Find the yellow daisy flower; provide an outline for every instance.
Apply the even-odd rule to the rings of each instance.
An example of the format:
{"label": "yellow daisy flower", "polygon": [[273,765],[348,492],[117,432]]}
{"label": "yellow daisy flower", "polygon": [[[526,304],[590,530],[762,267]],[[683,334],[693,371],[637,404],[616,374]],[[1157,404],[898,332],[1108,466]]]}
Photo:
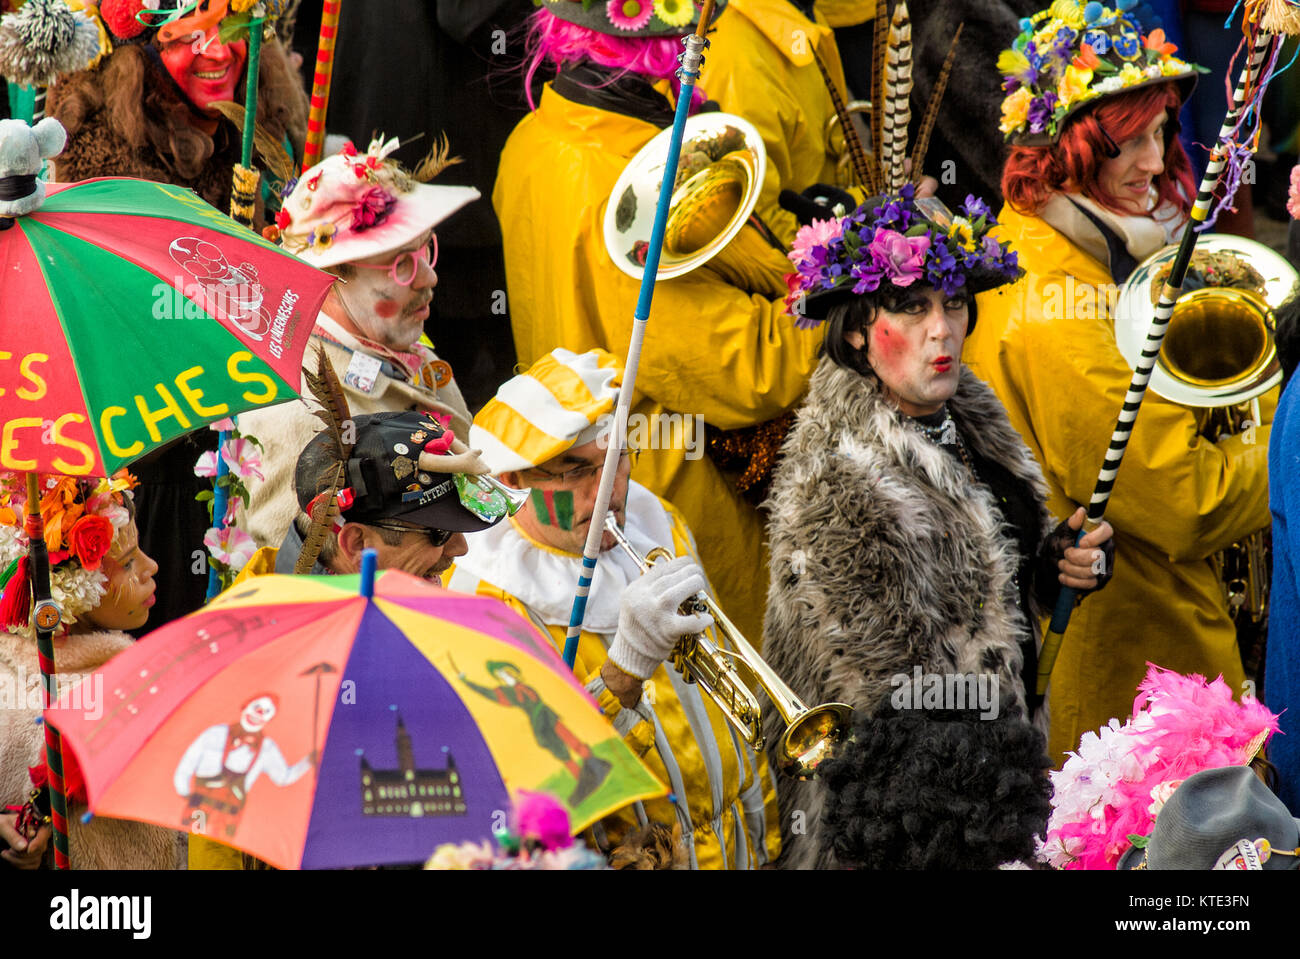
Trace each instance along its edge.
{"label": "yellow daisy flower", "polygon": [[689,0],[655,0],[654,5],[655,15],[666,24],[673,26],[683,26],[691,22],[694,16],[694,4]]}

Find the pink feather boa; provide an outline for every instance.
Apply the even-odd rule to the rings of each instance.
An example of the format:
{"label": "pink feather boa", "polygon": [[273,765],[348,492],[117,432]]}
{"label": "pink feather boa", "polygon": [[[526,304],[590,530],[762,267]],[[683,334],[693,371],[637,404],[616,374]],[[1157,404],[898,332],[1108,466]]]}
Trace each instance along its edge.
{"label": "pink feather boa", "polygon": [[1087,732],[1060,772],[1050,774],[1054,784],[1053,809],[1045,841],[1039,845],[1038,858],[1064,869],[1112,869],[1131,844],[1129,835],[1149,835],[1159,808],[1179,782],[1199,771],[1245,763],[1247,745],[1265,729],[1270,737],[1278,728],[1278,717],[1257,701],[1234,702],[1233,692],[1220,677],[1210,684],[1200,675],[1184,676],[1148,663],[1149,673],[1139,687],[1131,718],[1122,726],[1114,719],[1098,733]]}

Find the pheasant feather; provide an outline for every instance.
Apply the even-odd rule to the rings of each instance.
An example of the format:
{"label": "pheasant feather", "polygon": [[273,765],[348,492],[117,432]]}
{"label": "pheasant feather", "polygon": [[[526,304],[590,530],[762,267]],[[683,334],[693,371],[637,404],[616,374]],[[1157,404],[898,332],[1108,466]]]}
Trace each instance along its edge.
{"label": "pheasant feather", "polygon": [[919,182],[923,174],[923,164],[933,128],[946,87],[964,24],[959,24],[952,41],[922,118],[912,156],[912,182]]}
{"label": "pheasant feather", "polygon": [[320,406],[312,412],[324,423],[324,432],[330,437],[331,463],[323,475],[317,478],[316,488],[328,494],[316,498],[303,548],[295,565],[295,574],[307,573],[312,569],[339,512],[336,498],[339,490],[346,483],[346,465],[355,444],[355,427],[339,380],[322,347],[317,344],[315,370],[304,367],[304,377],[309,391]]}
{"label": "pheasant feather", "polygon": [[888,35],[888,21],[882,8],[875,18],[873,40],[872,69],[871,145],[875,160],[873,172],[876,176],[876,181],[869,185],[870,192],[874,194],[884,193],[883,172],[884,140],[883,125],[885,78],[885,65]]}
{"label": "pheasant feather", "polygon": [[840,124],[854,171],[861,185],[870,189],[873,182],[873,173],[864,147],[845,104],[822,58],[813,50],[813,57],[822,75],[826,87],[830,95],[835,112]]}
{"label": "pheasant feather", "polygon": [[901,0],[895,8],[890,23],[885,71],[884,115],[883,119],[881,167],[886,179],[886,190],[891,193],[897,192],[906,181],[905,162],[907,151],[908,128],[910,121],[910,96],[912,85],[912,58],[911,27],[905,0]]}

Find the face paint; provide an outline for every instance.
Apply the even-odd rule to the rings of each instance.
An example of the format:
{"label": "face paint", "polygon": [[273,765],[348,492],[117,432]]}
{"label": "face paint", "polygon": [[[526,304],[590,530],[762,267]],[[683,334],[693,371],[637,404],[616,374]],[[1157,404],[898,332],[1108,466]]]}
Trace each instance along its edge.
{"label": "face paint", "polygon": [[212,27],[202,38],[179,40],[161,47],[160,58],[164,66],[186,96],[199,110],[214,116],[217,112],[209,106],[215,101],[231,101],[242,76],[247,57],[247,40],[242,40],[233,44],[224,44],[219,40],[216,27]]}
{"label": "face paint", "polygon": [[567,490],[555,490],[532,488],[530,492],[530,500],[539,522],[547,526],[553,526],[566,531],[572,530],[574,514],[574,494]]}

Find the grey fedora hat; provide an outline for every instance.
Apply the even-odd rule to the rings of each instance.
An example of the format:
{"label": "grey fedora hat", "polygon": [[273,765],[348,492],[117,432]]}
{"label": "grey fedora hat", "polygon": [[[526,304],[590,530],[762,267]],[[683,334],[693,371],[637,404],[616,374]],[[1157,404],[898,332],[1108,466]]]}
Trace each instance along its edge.
{"label": "grey fedora hat", "polygon": [[1243,869],[1294,870],[1300,867],[1300,823],[1247,765],[1201,771],[1184,781],[1160,810],[1145,848],[1130,848],[1119,861],[1116,869],[1185,870]]}

